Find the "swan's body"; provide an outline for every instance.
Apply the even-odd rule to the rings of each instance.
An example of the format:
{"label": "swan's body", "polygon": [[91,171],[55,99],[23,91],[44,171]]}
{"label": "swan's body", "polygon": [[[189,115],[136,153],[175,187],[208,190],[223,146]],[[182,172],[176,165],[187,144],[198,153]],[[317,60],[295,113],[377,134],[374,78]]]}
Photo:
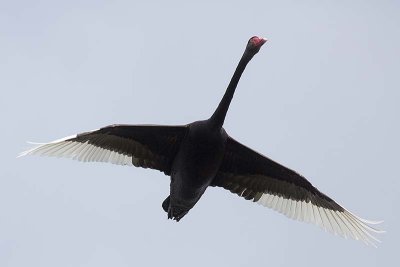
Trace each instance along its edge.
{"label": "swan's body", "polygon": [[197,202],[209,186],[223,187],[240,196],[276,210],[291,218],[316,224],[327,230],[343,236],[358,239],[370,244],[378,240],[371,234],[381,232],[369,226],[372,222],[366,221],[354,215],[322,193],[303,177],[295,172],[240,144],[228,135],[222,127],[225,117],[239,80],[247,64],[267,40],[253,36],[249,42],[224,95],[214,114],[208,119],[181,126],[139,125],[114,125],[43,144],[22,153],[21,156],[31,154],[65,157],[86,161],[96,161],[156,169],[171,177],[170,194],[163,202],[162,207],[168,213],[168,217],[179,221]]}
{"label": "swan's body", "polygon": [[163,207],[168,213],[169,218],[173,218],[179,220],[195,205],[206,189],[212,182],[218,171],[224,156],[225,147],[228,136],[224,130],[212,128],[209,120],[199,121],[189,124],[187,133],[173,162],[171,172],[170,197],[167,198],[163,204]]}

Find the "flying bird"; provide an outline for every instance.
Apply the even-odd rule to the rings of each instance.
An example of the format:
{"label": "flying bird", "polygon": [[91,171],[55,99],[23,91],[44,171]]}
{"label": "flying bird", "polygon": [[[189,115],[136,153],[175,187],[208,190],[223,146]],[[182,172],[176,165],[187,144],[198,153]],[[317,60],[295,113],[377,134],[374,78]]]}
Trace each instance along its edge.
{"label": "flying bird", "polygon": [[193,208],[208,187],[221,187],[244,198],[273,209],[293,219],[313,223],[330,232],[363,241],[374,246],[379,241],[373,234],[384,232],[370,226],[381,222],[368,221],[358,217],[321,192],[302,176],[291,169],[287,168],[238,142],[227,134],[223,126],[228,109],[241,76],[250,60],[256,55],[267,40],[256,36],[250,38],[223,97],[215,111],[210,118],[179,126],[147,125],[127,125],[117,124],[63,138],[49,143],[41,144],[20,154],[22,156],[33,154],[47,156],[64,157],[86,162],[108,162],[120,165],[130,165],[158,170],[170,176],[170,193],[161,205],[169,219],[180,220]]}

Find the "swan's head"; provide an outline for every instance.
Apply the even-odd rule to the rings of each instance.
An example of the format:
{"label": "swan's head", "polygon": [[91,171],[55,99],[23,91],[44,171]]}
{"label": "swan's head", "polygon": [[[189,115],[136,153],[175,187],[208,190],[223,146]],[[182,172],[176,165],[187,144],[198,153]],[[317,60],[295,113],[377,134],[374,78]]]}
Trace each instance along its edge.
{"label": "swan's head", "polygon": [[249,39],[249,40],[246,47],[246,51],[254,55],[259,52],[259,51],[261,47],[267,40],[267,39],[260,37],[254,36]]}

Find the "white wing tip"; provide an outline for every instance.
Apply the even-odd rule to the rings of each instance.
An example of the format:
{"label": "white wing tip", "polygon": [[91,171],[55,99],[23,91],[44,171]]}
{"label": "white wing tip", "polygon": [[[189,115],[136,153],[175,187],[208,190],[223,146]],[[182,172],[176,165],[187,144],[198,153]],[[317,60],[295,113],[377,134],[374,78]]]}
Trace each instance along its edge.
{"label": "white wing tip", "polygon": [[[28,141],[27,142],[28,144],[35,145],[35,146],[27,150],[23,151],[18,154],[16,158],[19,158],[25,156],[30,155],[34,153],[36,149],[44,145],[49,144],[51,143],[41,143]],[[52,143],[54,142],[50,142]]]}
{"label": "white wing tip", "polygon": [[43,143],[36,143],[28,141],[27,142],[28,144],[32,144],[36,145],[36,146],[27,150],[23,151],[18,154],[16,158],[20,158],[21,157],[26,156],[32,153],[32,151],[38,147],[39,146],[45,144]]}
{"label": "white wing tip", "polygon": [[[272,208],[292,219],[315,224],[325,231],[345,238],[346,239],[350,237],[356,240],[363,241],[365,244],[377,247],[376,243],[380,243],[382,242],[373,235],[378,234],[385,233],[385,231],[376,229],[370,225],[376,225],[381,223],[384,221],[371,221],[363,219],[344,209],[344,211],[335,211],[316,206],[307,201],[305,205],[310,205],[309,207],[302,205],[295,204],[300,201],[294,201],[289,199],[285,199],[282,201],[286,202],[283,206],[284,208],[277,209],[272,203],[271,198],[277,197],[270,194],[263,194],[257,203],[267,207]],[[304,210],[299,210],[297,206],[304,208]],[[304,214],[298,216],[299,212]]]}
{"label": "white wing tip", "polygon": [[46,143],[38,142],[27,141],[28,144],[35,145],[35,146],[29,149],[18,154],[16,158],[19,158],[28,155],[34,154],[36,149],[40,148],[42,146],[46,145],[59,143],[73,138],[77,137],[76,133],[75,135],[71,135],[66,137],[55,140],[51,142]]}
{"label": "white wing tip", "polygon": [[35,146],[17,155],[17,158],[29,155],[60,157],[68,158],[84,162],[109,162],[114,164],[123,165],[127,165],[132,166],[135,158],[131,155],[127,155],[114,151],[99,147],[95,145],[89,144],[89,141],[83,142],[75,141],[74,139],[77,135],[73,135],[47,143],[36,143],[30,142],[28,143],[35,144]]}

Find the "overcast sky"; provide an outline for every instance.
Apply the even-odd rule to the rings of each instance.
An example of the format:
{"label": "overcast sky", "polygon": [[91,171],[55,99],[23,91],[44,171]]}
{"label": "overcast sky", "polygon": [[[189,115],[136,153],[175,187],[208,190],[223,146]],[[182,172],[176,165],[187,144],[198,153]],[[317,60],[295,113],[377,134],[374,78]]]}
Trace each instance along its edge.
{"label": "overcast sky", "polygon": [[[197,1],[196,5],[188,1],[127,1],[0,1],[0,111],[2,144],[0,178],[0,266],[184,266],[394,266],[398,259],[400,187],[399,175],[400,97],[400,1]],[[377,249],[324,232],[314,225],[293,221],[278,213],[245,200],[220,188],[210,188],[190,213],[179,223],[169,220],[160,205],[169,193],[169,178],[156,171],[98,163],[82,163],[66,159],[28,157],[16,159],[16,155],[30,146],[25,141],[45,142],[115,123],[184,124],[209,117],[219,102],[249,38],[254,35],[264,36],[269,40],[248,66],[236,92],[224,126],[228,133],[237,140],[306,176],[315,186],[361,217],[374,220],[386,220],[381,226],[387,233],[378,237],[384,242]]]}

